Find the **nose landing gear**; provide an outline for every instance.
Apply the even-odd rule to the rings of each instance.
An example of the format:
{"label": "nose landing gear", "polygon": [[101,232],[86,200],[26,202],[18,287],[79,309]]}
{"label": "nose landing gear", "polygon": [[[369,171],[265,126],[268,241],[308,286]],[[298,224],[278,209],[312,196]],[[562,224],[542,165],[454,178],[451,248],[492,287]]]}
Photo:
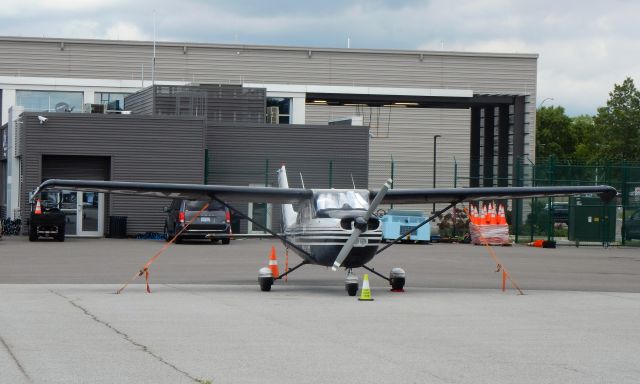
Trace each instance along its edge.
{"label": "nose landing gear", "polygon": [[357,276],[352,273],[352,269],[348,269],[345,281],[345,288],[349,296],[356,296],[358,289],[358,280]]}

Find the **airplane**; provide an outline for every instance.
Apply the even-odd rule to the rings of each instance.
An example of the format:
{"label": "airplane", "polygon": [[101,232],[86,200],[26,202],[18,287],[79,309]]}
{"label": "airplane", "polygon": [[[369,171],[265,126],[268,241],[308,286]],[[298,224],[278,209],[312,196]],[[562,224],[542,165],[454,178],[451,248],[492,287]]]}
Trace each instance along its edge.
{"label": "airplane", "polygon": [[[281,279],[307,263],[338,269],[345,268],[347,273],[345,287],[348,295],[355,296],[358,289],[358,279],[353,273],[354,268],[363,268],[388,281],[393,291],[402,291],[405,284],[406,272],[400,268],[393,268],[388,278],[366,265],[378,254],[457,204],[467,201],[563,196],[585,194],[597,194],[606,203],[617,195],[616,189],[610,186],[501,187],[425,189],[391,189],[391,179],[387,180],[380,190],[356,189],[313,189],[289,187],[285,165],[278,170],[278,187],[263,187],[106,181],[49,179],[43,182],[34,192],[34,197],[48,189],[60,189],[158,197],[216,201],[228,207],[232,212],[248,220],[278,239],[302,258],[302,262],[278,276],[273,276],[270,268],[260,268],[258,281],[262,291],[270,291],[275,281]],[[380,250],[382,235],[380,220],[374,213],[382,203],[389,204],[419,204],[446,203],[447,207],[434,213],[427,219]],[[276,233],[250,218],[227,202],[231,200],[282,204],[283,233]],[[292,204],[297,204],[297,212]]]}

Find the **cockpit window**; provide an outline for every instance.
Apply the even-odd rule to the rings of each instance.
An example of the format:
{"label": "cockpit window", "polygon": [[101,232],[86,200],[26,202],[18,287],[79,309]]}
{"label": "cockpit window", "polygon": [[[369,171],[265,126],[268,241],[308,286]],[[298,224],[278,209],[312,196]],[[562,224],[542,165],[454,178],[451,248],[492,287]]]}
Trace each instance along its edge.
{"label": "cockpit window", "polygon": [[367,210],[369,207],[368,196],[365,192],[353,191],[330,191],[326,192],[318,192],[315,199],[317,211],[328,210]]}

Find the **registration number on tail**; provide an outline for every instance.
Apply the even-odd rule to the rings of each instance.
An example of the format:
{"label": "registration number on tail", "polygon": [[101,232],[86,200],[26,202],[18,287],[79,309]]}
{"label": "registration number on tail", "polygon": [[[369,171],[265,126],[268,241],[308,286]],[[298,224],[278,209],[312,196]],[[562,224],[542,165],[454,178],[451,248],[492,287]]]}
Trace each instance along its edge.
{"label": "registration number on tail", "polygon": [[357,247],[363,247],[368,245],[368,239],[366,238],[358,238],[355,243],[354,246]]}

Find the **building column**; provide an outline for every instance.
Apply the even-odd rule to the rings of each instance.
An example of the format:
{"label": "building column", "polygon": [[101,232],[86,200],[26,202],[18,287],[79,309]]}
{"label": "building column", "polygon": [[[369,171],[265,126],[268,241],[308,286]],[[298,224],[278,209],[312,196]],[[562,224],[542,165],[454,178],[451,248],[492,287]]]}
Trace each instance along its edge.
{"label": "building column", "polygon": [[484,138],[483,171],[483,187],[490,187],[494,186],[494,159],[495,153],[494,149],[495,135],[495,106],[489,106],[484,109]]}
{"label": "building column", "polygon": [[513,136],[513,163],[512,174],[513,179],[512,186],[522,186],[522,179],[523,175],[519,174],[522,172],[522,163],[525,146],[524,140],[525,134],[525,96],[515,96],[514,107]]}
{"label": "building column", "polygon": [[508,175],[509,169],[508,170],[509,162],[509,130],[510,126],[509,121],[509,115],[510,109],[509,105],[501,105],[499,108],[499,121],[498,144],[498,186],[503,187],[509,185]]}
{"label": "building column", "polygon": [[479,187],[480,163],[480,133],[481,107],[472,107],[471,110],[470,135],[470,162],[469,187]]}

